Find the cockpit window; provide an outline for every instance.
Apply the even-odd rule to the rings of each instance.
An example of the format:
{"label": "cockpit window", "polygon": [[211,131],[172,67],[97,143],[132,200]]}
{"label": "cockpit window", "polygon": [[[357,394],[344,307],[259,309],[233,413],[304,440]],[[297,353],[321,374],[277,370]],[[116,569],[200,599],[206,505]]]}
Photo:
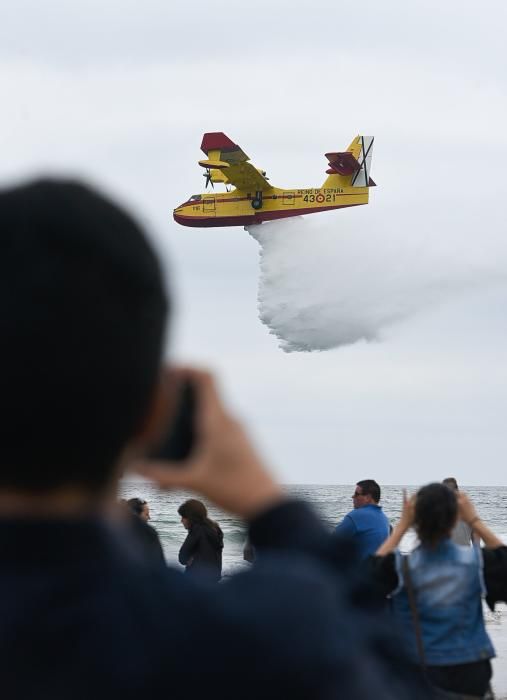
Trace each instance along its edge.
{"label": "cockpit window", "polygon": [[190,197],[190,201],[197,201],[201,200],[201,195],[193,195]]}

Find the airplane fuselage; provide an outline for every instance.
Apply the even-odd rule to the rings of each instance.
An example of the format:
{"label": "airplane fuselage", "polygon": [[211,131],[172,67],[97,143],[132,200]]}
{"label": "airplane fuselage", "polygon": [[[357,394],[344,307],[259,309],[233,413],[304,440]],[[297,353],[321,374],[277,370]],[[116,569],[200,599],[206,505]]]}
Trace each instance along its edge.
{"label": "airplane fuselage", "polygon": [[369,187],[345,186],[339,187],[296,189],[282,189],[274,187],[262,193],[246,192],[236,189],[229,192],[195,195],[175,209],[173,215],[176,222],[182,225],[196,227],[245,226],[278,219],[367,204],[369,195]]}

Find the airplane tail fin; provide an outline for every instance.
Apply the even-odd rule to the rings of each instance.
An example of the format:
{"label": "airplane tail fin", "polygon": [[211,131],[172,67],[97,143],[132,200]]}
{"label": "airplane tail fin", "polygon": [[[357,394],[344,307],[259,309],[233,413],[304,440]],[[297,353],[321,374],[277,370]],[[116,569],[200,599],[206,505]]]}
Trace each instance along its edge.
{"label": "airplane tail fin", "polygon": [[354,139],[345,152],[333,153],[326,153],[329,163],[329,167],[327,171],[328,177],[322,186],[323,188],[338,187],[369,187],[376,186],[370,176],[370,171],[374,138],[375,137],[359,135]]}

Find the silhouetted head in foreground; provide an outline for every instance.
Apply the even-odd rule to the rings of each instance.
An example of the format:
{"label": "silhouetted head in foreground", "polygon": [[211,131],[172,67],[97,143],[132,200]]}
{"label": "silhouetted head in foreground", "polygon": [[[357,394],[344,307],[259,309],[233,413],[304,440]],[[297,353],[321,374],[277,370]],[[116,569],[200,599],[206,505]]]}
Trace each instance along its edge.
{"label": "silhouetted head in foreground", "polygon": [[455,491],[444,484],[438,483],[432,483],[421,488],[417,493],[415,508],[414,525],[421,544],[425,546],[434,547],[442,540],[448,537],[456,523],[458,511],[457,501]]}
{"label": "silhouetted head in foreground", "polygon": [[0,393],[1,407],[0,488],[34,492],[74,486],[95,492],[105,487],[115,475],[117,464],[129,440],[142,430],[159,376],[168,304],[157,259],[139,225],[128,214],[92,188],[70,181],[40,180],[0,192],[0,338]]}

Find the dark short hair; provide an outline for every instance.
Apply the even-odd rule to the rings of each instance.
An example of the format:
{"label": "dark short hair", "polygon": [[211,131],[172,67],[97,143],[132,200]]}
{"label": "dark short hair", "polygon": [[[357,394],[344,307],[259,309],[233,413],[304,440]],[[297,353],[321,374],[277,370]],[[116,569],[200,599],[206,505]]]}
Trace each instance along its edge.
{"label": "dark short hair", "polygon": [[449,477],[444,479],[442,483],[451,488],[457,491],[459,490],[458,485],[456,478],[452,477]]}
{"label": "dark short hair", "polygon": [[381,497],[381,490],[379,484],[374,480],[369,479],[365,480],[359,481],[356,485],[361,487],[363,495],[370,495],[375,502],[378,503]]}
{"label": "dark short hair", "polygon": [[138,497],[134,497],[127,500],[126,502],[131,511],[137,515],[141,515],[144,509],[147,504],[147,501]]}
{"label": "dark short hair", "polygon": [[456,495],[455,491],[442,483],[432,483],[423,487],[417,492],[414,519],[414,526],[421,544],[434,547],[443,539],[449,535],[456,522],[458,510]]}
{"label": "dark short hair", "polygon": [[0,192],[0,399],[1,403],[0,454],[0,486],[31,491],[41,491],[69,485],[81,485],[93,491],[102,488],[112,477],[116,461],[129,438],[142,426],[159,373],[168,305],[158,261],[140,226],[128,213],[95,190],[77,182],[43,179]]}

